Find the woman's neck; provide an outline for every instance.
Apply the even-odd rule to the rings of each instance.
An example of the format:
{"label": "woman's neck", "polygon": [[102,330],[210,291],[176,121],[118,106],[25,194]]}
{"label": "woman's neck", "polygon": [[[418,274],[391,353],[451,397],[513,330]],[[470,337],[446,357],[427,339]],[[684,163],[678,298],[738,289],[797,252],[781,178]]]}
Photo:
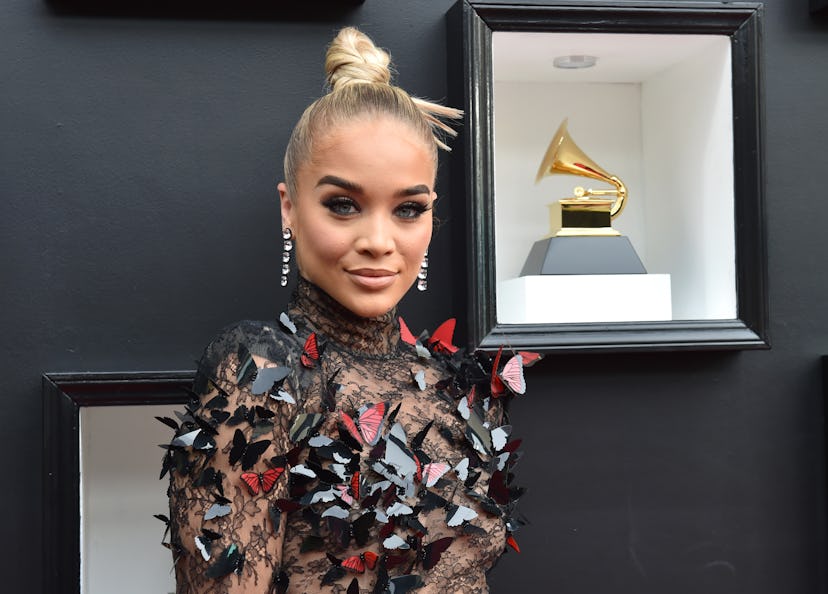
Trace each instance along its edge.
{"label": "woman's neck", "polygon": [[292,319],[304,319],[311,330],[318,333],[320,337],[334,342],[341,346],[344,350],[362,354],[375,355],[384,355],[396,351],[399,343],[399,328],[396,318],[396,308],[378,317],[364,318],[358,316],[340,304],[321,289],[303,278],[299,277],[299,281],[289,308],[289,314]]}

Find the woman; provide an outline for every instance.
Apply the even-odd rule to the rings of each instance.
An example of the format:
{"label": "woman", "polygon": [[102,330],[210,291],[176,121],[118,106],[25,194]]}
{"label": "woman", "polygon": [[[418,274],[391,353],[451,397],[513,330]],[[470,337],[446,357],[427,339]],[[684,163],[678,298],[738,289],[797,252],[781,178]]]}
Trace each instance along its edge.
{"label": "woman", "polygon": [[389,56],[356,29],[345,28],[333,40],[325,60],[331,92],[307,108],[292,135],[285,158],[285,183],[279,184],[285,245],[283,285],[292,262],[299,268],[299,283],[287,314],[275,323],[243,322],[227,329],[209,345],[201,362],[192,401],[177,428],[163,466],[170,474],[171,541],[179,593],[355,592],[488,592],[485,574],[499,556],[516,525],[512,510],[519,491],[507,483],[515,456],[503,418],[503,403],[510,391],[522,392],[521,355],[502,365],[485,356],[467,357],[451,344],[451,323],[419,341],[396,319],[395,306],[416,280],[424,288],[434,203],[438,140],[433,129],[448,130],[439,117],[459,118],[455,110],[413,99],[390,83]]}

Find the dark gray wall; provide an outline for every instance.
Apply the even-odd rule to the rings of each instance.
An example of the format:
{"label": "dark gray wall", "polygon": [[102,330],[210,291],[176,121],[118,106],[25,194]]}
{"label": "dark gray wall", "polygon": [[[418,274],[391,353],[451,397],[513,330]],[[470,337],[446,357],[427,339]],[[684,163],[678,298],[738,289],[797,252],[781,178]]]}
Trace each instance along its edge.
{"label": "dark gray wall", "polygon": [[[445,13],[454,0],[368,0],[356,10],[279,19],[152,18],[130,15],[88,16],[60,13],[37,0],[5,0],[0,8],[0,244],[3,385],[0,397],[5,487],[2,491],[4,592],[35,592],[41,564],[41,372],[187,369],[216,328],[238,318],[273,318],[287,298],[277,285],[278,215],[275,187],[286,137],[304,105],[320,93],[323,48],[337,27],[355,22],[394,53],[401,85],[418,94],[438,98],[446,94]],[[520,476],[529,489],[523,508],[533,523],[519,534],[523,553],[504,558],[491,578],[494,592],[621,593],[825,593],[823,430],[819,357],[828,350],[824,141],[828,136],[828,25],[810,19],[806,0],[768,0],[765,25],[767,212],[772,350],[762,352],[552,356],[531,371],[530,394],[515,409],[514,419],[528,451]],[[429,294],[411,296],[403,306],[414,329],[463,311],[451,291],[450,238],[455,222],[449,220],[434,243]]]}

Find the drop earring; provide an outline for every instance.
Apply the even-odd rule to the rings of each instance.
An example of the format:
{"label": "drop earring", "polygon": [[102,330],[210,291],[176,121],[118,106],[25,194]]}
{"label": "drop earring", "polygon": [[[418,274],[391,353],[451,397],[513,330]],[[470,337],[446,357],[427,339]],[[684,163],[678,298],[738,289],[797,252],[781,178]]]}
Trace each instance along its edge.
{"label": "drop earring", "polygon": [[283,248],[280,284],[283,287],[287,286],[288,282],[288,275],[290,271],[290,258],[293,247],[293,235],[290,228],[285,228],[282,235],[283,241]]}
{"label": "drop earring", "polygon": [[418,279],[417,284],[417,289],[422,292],[427,291],[427,279],[429,262],[428,261],[428,252],[427,250],[421,263],[420,269],[417,276]]}

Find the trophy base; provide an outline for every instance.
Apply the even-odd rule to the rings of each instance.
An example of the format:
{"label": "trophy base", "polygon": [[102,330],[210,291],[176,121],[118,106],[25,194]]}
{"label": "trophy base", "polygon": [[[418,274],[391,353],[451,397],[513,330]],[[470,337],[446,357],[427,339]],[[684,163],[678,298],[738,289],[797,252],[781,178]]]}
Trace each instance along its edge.
{"label": "trophy base", "polygon": [[535,242],[519,276],[548,275],[645,274],[646,270],[641,262],[628,238],[624,236],[581,236],[577,237],[550,237]]}
{"label": "trophy base", "polygon": [[499,283],[497,294],[497,322],[504,324],[532,324],[641,322],[672,320],[671,291],[671,278],[669,274],[561,275],[529,276],[510,279]]}

